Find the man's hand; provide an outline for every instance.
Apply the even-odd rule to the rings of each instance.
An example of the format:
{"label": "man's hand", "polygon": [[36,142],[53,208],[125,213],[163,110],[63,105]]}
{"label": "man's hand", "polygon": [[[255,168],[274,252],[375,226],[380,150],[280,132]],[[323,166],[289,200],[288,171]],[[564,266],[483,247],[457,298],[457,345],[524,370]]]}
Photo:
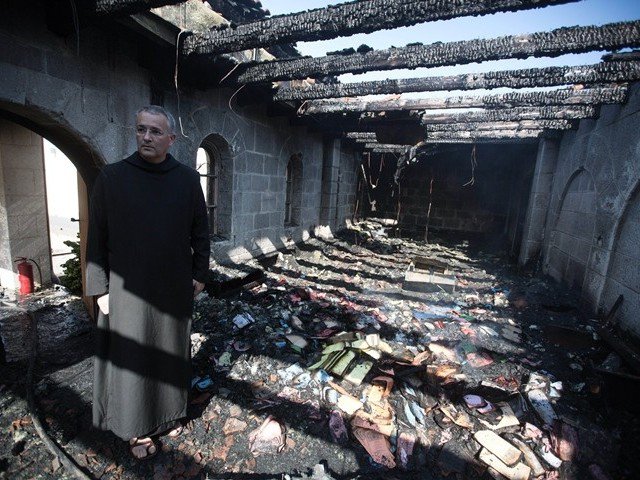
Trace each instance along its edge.
{"label": "man's hand", "polygon": [[202,292],[205,286],[205,284],[193,279],[193,282],[194,298],[201,292]]}
{"label": "man's hand", "polygon": [[108,315],[109,313],[109,294],[106,294],[102,296],[97,298],[97,303],[100,310],[104,315]]}

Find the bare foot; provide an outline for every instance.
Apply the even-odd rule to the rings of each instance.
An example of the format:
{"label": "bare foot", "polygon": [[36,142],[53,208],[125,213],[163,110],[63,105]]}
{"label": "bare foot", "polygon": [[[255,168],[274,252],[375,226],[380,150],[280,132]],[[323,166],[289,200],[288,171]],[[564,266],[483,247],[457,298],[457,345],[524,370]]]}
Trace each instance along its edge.
{"label": "bare foot", "polygon": [[146,460],[151,458],[156,455],[157,451],[157,447],[153,441],[150,437],[144,437],[140,438],[134,438],[129,441],[129,449],[131,454],[135,459],[140,460]]}

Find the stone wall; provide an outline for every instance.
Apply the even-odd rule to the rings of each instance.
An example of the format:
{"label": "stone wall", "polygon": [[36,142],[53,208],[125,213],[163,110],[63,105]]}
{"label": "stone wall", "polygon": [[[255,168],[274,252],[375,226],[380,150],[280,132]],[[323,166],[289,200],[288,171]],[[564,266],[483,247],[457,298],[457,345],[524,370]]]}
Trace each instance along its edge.
{"label": "stone wall", "polygon": [[[530,145],[477,145],[474,155],[472,145],[455,146],[435,156],[423,159],[405,169],[399,186],[400,216],[400,228],[423,233],[428,222],[430,230],[452,231],[496,234],[506,233],[509,216],[517,205],[522,179],[530,175],[533,168],[535,149]],[[385,216],[396,216],[389,212],[384,212]],[[377,195],[384,195],[386,190],[381,190]],[[378,205],[385,205],[385,200],[380,200]],[[382,179],[383,184],[389,183]]]}
{"label": "stone wall", "polygon": [[[0,286],[13,290],[19,287],[17,267],[13,260],[21,256],[35,260],[42,270],[42,283],[47,284],[51,281],[51,263],[45,188],[42,138],[29,130],[6,120],[0,120]],[[36,285],[40,283],[37,267],[32,263]]]}
{"label": "stone wall", "polygon": [[[220,183],[222,238],[212,243],[214,259],[221,262],[240,261],[307,237],[314,226],[320,224],[323,194],[329,195],[328,202],[336,206],[338,190],[322,191],[324,153],[327,143],[333,144],[338,165],[354,169],[354,163],[339,159],[352,157],[337,141],[326,139],[301,127],[291,127],[286,119],[267,116],[266,106],[256,105],[241,107],[233,102],[234,89],[199,90],[182,88],[178,97],[173,85],[174,47],[159,40],[151,41],[123,29],[107,31],[109,23],[83,27],[78,43],[48,31],[42,1],[32,5],[11,2],[0,19],[0,79],[0,112],[56,144],[74,164],[90,187],[102,164],[119,161],[136,149],[133,125],[135,113],[139,107],[158,100],[180,120],[180,132],[171,152],[182,162],[195,167],[197,150],[208,139],[225,152],[221,160],[225,181]],[[285,225],[286,166],[292,154],[300,154],[302,167],[298,225]],[[342,169],[343,187],[340,202],[345,211],[328,217],[338,228],[353,209],[352,173]]]}
{"label": "stone wall", "polygon": [[[578,130],[566,132],[557,147],[546,145],[547,153],[540,151],[529,208],[521,262],[526,261],[525,249],[538,244],[542,257],[543,271],[581,292],[584,307],[591,311],[609,311],[619,294],[624,294],[624,303],[618,314],[620,325],[640,339],[640,319],[637,314],[640,304],[640,225],[638,201],[640,185],[640,83],[632,86],[627,104],[603,106],[598,120],[581,120]],[[540,212],[546,210],[544,220]],[[529,249],[529,257],[535,250]]]}

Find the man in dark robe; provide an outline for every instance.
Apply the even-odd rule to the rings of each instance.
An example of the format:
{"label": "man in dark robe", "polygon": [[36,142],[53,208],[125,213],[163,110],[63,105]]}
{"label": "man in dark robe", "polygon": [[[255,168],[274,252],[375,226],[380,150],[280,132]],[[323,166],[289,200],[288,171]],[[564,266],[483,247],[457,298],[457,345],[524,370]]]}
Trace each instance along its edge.
{"label": "man in dark robe", "polygon": [[186,415],[188,393],[190,386],[190,335],[193,297],[202,291],[209,265],[209,238],[207,212],[199,176],[195,170],[180,163],[167,152],[176,139],[174,118],[160,106],[143,107],[136,115],[137,152],[122,161],[104,167],[93,187],[87,253],[86,294],[96,296],[99,308],[94,371],[93,422],[96,427],[111,431],[119,437],[130,442],[131,453],[137,458],[148,458],[158,451],[151,436],[175,429]]}

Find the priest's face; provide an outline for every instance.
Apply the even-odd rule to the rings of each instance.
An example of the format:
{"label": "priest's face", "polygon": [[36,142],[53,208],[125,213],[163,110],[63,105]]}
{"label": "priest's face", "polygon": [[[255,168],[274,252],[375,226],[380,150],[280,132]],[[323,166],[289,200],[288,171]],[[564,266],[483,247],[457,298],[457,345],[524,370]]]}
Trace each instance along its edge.
{"label": "priest's face", "polygon": [[138,114],[136,118],[136,136],[138,152],[143,159],[151,163],[159,163],[164,160],[169,149],[174,142],[176,137],[174,133],[170,131],[168,120],[163,114],[155,114],[144,111]]}

